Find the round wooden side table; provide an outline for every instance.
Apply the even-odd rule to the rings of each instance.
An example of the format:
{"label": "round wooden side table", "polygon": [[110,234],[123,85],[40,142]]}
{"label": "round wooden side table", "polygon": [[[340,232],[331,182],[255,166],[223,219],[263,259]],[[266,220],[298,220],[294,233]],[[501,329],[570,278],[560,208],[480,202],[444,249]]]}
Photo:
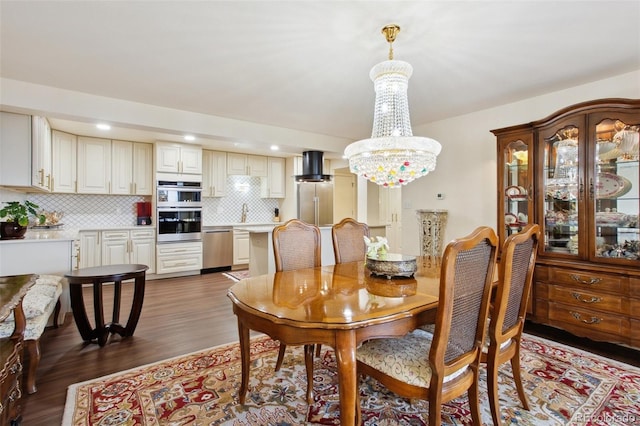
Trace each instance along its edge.
{"label": "round wooden side table", "polygon": [[[104,346],[109,335],[116,333],[124,337],[132,336],[137,325],[143,305],[147,266],[139,264],[119,264],[95,267],[81,268],[65,275],[69,284],[71,305],[75,322],[84,341],[92,341],[96,339],[100,346]],[[134,295],[131,310],[125,327],[119,324],[121,289],[122,281],[134,279]],[[103,309],[102,284],[114,282],[114,297],[112,321],[105,324]],[[87,316],[82,289],[83,284],[93,284],[93,300],[95,319],[95,328],[92,328]]]}

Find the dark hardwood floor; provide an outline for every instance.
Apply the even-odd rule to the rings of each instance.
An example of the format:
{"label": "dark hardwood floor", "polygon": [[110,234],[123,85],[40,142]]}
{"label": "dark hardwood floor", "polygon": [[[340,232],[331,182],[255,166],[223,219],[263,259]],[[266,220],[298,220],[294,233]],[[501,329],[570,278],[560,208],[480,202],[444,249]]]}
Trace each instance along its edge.
{"label": "dark hardwood floor", "polygon": [[[64,409],[67,387],[72,384],[210,347],[238,340],[236,319],[226,293],[233,282],[219,273],[179,278],[147,281],[145,300],[141,317],[133,337],[125,339],[113,335],[104,347],[83,342],[70,313],[58,329],[47,329],[41,339],[42,358],[37,374],[37,393],[23,396],[23,426],[48,426],[61,423]],[[575,337],[561,331],[533,324],[527,324],[525,331],[611,357],[640,367],[640,352],[613,345],[600,344]],[[126,321],[132,295],[132,285],[124,285],[121,320]],[[112,293],[108,285],[104,293],[106,319],[110,320]],[[91,301],[90,288],[85,288],[85,300]],[[93,318],[90,302],[87,307],[89,317]]]}

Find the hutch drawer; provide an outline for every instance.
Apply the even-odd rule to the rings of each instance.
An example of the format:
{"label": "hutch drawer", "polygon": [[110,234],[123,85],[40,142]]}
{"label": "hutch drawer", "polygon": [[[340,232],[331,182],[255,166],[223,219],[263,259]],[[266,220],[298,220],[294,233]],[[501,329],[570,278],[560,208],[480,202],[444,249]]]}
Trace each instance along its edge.
{"label": "hutch drawer", "polygon": [[559,323],[572,326],[570,331],[577,330],[588,334],[597,333],[601,335],[607,335],[612,338],[617,335],[627,341],[629,337],[629,319],[623,316],[591,310],[553,302],[550,302],[548,315],[551,324]]}
{"label": "hutch drawer", "polygon": [[555,268],[551,267],[549,270],[549,281],[554,284],[562,284],[579,287],[579,288],[610,292],[627,295],[628,291],[628,278],[622,275],[608,274],[592,271],[583,271],[560,268]]}
{"label": "hutch drawer", "polygon": [[581,288],[572,288],[553,285],[549,285],[549,300],[560,303],[573,306],[579,309],[600,310],[616,313],[625,313],[629,311],[628,304],[620,296],[610,294],[584,290]]}

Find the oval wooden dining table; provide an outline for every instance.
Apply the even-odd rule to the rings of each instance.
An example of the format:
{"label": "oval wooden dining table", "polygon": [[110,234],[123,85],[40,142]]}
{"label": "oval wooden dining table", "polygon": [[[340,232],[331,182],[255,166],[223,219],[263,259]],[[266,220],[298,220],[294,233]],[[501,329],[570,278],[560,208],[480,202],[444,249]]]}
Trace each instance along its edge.
{"label": "oval wooden dining table", "polygon": [[238,323],[242,368],[242,380],[239,392],[239,402],[244,405],[250,374],[250,330],[259,331],[288,345],[322,344],[331,346],[335,351],[339,384],[340,425],[354,425],[359,423],[359,412],[358,383],[356,365],[356,349],[364,341],[375,338],[401,336],[421,325],[434,322],[438,299],[439,276],[439,262],[419,257],[417,261],[418,268],[413,277],[391,278],[373,276],[362,262],[357,262],[280,272],[243,279],[231,287],[228,291]]}

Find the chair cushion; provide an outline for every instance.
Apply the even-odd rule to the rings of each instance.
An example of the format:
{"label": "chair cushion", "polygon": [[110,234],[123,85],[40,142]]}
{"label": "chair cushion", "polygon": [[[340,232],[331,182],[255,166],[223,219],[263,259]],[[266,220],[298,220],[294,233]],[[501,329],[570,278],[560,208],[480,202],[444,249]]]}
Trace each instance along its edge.
{"label": "chair cushion", "polygon": [[[417,329],[400,338],[373,339],[364,343],[357,351],[357,360],[374,368],[396,379],[415,386],[426,388],[430,386],[432,371],[428,359],[428,355],[433,338],[433,334],[421,329]],[[443,378],[445,383],[452,380],[466,371],[467,366]]]}
{"label": "chair cushion", "polygon": [[[25,311],[26,325],[24,335],[24,340],[35,340],[39,339],[43,332],[62,292],[62,285],[59,281],[56,287],[45,285],[35,285],[30,288],[23,300],[23,310]],[[15,327],[13,313],[11,313],[4,321],[0,322],[0,338],[4,338],[10,336],[13,332]],[[33,305],[27,309],[24,305],[33,302]],[[46,299],[47,302],[43,309],[42,305]]]}

